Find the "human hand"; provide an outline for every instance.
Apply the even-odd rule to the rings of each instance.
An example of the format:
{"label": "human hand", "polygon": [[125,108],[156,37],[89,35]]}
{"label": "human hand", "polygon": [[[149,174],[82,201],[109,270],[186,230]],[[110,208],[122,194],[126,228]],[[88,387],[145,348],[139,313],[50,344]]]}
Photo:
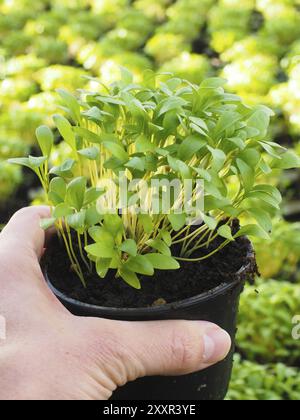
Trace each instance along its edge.
{"label": "human hand", "polygon": [[12,219],[0,235],[0,316],[5,317],[7,329],[6,340],[0,340],[0,400],[65,400],[108,399],[116,388],[128,382],[147,375],[181,375],[204,369],[221,360],[228,354],[231,344],[229,335],[214,324],[194,321],[126,322],[92,318],[79,318],[69,313],[50,291],[45,282],[39,264],[45,245],[45,233],[39,226],[40,219],[49,217],[49,207],[33,207],[21,210]]}

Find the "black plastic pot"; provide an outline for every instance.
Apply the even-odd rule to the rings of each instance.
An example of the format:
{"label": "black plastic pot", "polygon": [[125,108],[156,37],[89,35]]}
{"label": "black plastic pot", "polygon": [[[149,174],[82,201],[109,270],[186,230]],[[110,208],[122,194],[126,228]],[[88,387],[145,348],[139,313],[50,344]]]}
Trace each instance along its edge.
{"label": "black plastic pot", "polygon": [[[133,321],[166,320],[174,319],[201,320],[215,323],[227,331],[231,336],[234,343],[236,333],[239,299],[249,272],[253,266],[255,255],[250,242],[248,256],[249,264],[243,267],[236,275],[236,280],[230,284],[222,285],[206,293],[175,303],[157,307],[145,308],[108,308],[82,303],[66,296],[54,287],[46,272],[45,277],[51,289],[57,297],[72,314],[79,316],[90,316],[116,320]],[[113,395],[112,400],[223,400],[227,393],[232,371],[234,347],[233,345],[230,353],[224,361],[204,371],[184,376],[168,377],[150,377],[139,379],[120,388]]]}

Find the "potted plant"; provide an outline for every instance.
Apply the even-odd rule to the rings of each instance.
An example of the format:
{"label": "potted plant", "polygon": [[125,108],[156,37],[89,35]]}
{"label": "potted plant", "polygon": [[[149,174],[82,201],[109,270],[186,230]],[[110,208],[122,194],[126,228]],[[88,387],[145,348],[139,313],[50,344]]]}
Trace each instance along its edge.
{"label": "potted plant", "polygon": [[[224,92],[224,79],[207,79],[199,86],[171,76],[163,82],[150,70],[145,72],[143,84],[134,84],[132,75],[124,68],[121,80],[108,87],[101,84],[96,92],[83,92],[79,100],[65,91],[60,91],[67,117],[55,114],[54,122],[69,150],[69,155],[57,166],[51,167],[52,131],[43,125],[37,131],[37,137],[43,156],[14,159],[10,162],[31,167],[42,183],[47,201],[52,208],[52,218],[43,221],[43,227],[57,226],[57,235],[47,250],[43,264],[46,279],[56,295],[74,314],[124,320],[151,320],[174,319],[205,320],[215,322],[228,331],[234,340],[239,297],[245,281],[253,279],[257,271],[254,252],[246,235],[267,238],[272,226],[271,215],[278,210],[281,196],[275,187],[260,183],[260,177],[274,168],[299,165],[299,157],[266,139],[271,112],[267,107],[251,108],[243,104],[239,97]],[[130,384],[114,393],[116,399],[224,399],[227,390],[232,366],[232,352],[225,361],[207,371],[182,377],[144,378]]]}

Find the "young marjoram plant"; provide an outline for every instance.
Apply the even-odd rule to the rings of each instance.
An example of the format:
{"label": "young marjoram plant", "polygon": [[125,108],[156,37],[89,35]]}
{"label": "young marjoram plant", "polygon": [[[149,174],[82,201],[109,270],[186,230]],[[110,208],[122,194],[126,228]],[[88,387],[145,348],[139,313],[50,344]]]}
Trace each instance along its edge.
{"label": "young marjoram plant", "polygon": [[[211,256],[242,235],[267,237],[272,228],[272,216],[278,211],[281,197],[276,188],[259,181],[277,168],[300,166],[300,158],[267,139],[267,131],[272,111],[263,106],[252,108],[245,105],[238,96],[225,93],[223,86],[227,82],[218,78],[207,79],[199,86],[164,74],[162,83],[152,72],[146,70],[143,83],[137,85],[128,71],[122,70],[122,80],[108,87],[99,83],[99,90],[94,92],[82,92],[79,100],[65,91],[59,91],[68,118],[55,114],[54,122],[64,142],[68,145],[69,155],[59,166],[51,167],[51,153],[53,146],[53,134],[45,125],[37,130],[37,137],[43,156],[10,160],[14,163],[28,166],[37,174],[45,191],[47,202],[52,208],[52,218],[43,221],[44,228],[55,225],[68,253],[72,267],[85,286],[85,273],[95,269],[101,278],[105,278],[110,269],[116,270],[116,275],[133,287],[140,288],[139,275],[153,276],[156,270],[174,270],[180,268],[180,261],[198,262]],[[185,200],[182,190],[170,193],[167,207],[163,187],[153,194],[153,181],[163,186],[177,179],[183,184],[189,181],[190,191],[188,210],[181,206]],[[115,200],[122,201],[122,182],[130,182],[127,205],[120,207]],[[247,221],[238,232],[232,230],[232,223],[236,218]],[[213,249],[216,237],[221,237],[224,241]],[[159,211],[154,211],[153,199],[157,199]],[[199,195],[199,179],[205,186]],[[202,206],[196,206],[202,195]],[[144,195],[145,187],[150,187]]]}

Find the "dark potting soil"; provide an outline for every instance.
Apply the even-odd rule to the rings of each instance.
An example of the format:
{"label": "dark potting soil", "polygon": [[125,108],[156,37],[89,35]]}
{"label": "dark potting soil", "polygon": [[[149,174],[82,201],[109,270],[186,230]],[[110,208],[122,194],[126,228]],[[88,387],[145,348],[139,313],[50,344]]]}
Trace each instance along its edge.
{"label": "dark potting soil", "polygon": [[[96,273],[86,275],[87,288],[84,288],[76,275],[70,268],[69,260],[64,247],[56,235],[49,245],[42,263],[43,267],[48,271],[49,279],[56,288],[71,298],[87,303],[100,306],[125,308],[148,307],[157,304],[171,303],[207,292],[221,285],[233,282],[237,279],[237,273],[244,265],[249,267],[243,274],[243,280],[253,281],[258,271],[255,259],[249,257],[249,240],[245,238],[239,238],[236,242],[232,243],[210,258],[199,263],[183,262],[179,270],[171,271],[157,271],[154,277],[141,276],[142,290],[136,290],[129,286],[121,278],[115,278],[115,272],[111,271],[105,279],[100,279]],[[205,253],[209,252],[225,240],[218,238]],[[175,248],[172,255],[178,255]],[[197,257],[202,255],[198,252]]]}

